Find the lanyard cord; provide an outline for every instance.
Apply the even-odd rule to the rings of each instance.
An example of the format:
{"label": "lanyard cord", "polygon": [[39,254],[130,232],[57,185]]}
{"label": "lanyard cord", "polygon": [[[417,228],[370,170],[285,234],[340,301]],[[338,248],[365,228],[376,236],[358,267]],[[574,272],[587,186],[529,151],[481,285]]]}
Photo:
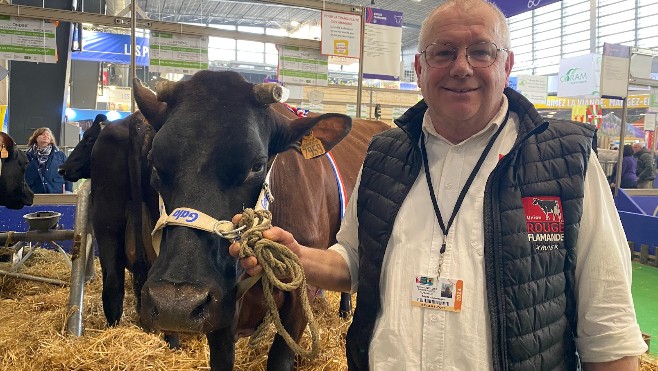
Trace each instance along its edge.
{"label": "lanyard cord", "polygon": [[489,141],[462,189],[459,195],[447,225],[444,224],[438,205],[433,186],[429,170],[427,153],[425,145],[425,137],[424,132],[421,131],[421,150],[425,173],[428,186],[434,210],[443,234],[443,242],[440,251],[441,255],[446,251],[446,239],[453,222],[462,204],[466,194],[483,163],[497,138],[506,124],[509,117],[509,109],[503,122]]}

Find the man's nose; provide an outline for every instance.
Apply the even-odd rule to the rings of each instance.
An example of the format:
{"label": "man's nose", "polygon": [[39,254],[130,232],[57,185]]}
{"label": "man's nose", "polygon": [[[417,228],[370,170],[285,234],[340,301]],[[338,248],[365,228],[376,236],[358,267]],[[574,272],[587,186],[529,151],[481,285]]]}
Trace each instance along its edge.
{"label": "man's nose", "polygon": [[472,67],[468,61],[468,57],[465,51],[458,50],[455,59],[450,67],[451,76],[458,77],[463,77],[468,76],[472,74]]}

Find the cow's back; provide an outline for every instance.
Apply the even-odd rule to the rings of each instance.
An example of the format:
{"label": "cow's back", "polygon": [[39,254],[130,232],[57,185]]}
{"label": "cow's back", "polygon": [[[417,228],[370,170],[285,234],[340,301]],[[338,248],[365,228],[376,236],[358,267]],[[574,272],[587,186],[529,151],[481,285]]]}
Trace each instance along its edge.
{"label": "cow's back", "polygon": [[[291,232],[301,244],[314,247],[325,248],[335,243],[335,237],[340,225],[340,203],[336,175],[328,158],[324,155],[313,159],[305,159],[296,150],[290,150],[278,155],[273,166],[271,185],[275,200],[272,206],[273,224]],[[369,143],[372,136],[391,127],[382,121],[354,120],[351,132],[337,145],[331,151],[342,180],[345,194],[348,200],[352,192]]]}

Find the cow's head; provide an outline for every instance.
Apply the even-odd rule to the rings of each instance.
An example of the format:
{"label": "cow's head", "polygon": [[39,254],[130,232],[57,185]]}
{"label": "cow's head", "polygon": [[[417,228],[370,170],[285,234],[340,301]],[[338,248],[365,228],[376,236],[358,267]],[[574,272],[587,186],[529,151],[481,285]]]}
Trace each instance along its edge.
{"label": "cow's head", "polygon": [[3,157],[0,162],[0,205],[12,209],[20,209],[26,205],[32,205],[34,194],[26,183],[24,179],[25,170],[28,162],[27,156],[20,149],[16,148],[14,140],[6,133],[0,132],[0,152]]}
{"label": "cow's head", "polygon": [[79,142],[63,164],[59,167],[58,172],[68,181],[75,182],[82,178],[91,178],[91,154],[93,146],[102,130],[108,122],[106,115],[98,114],[92,124],[84,133],[81,141]]}
{"label": "cow's head", "polygon": [[[351,118],[338,114],[328,114],[312,118],[287,119],[269,106],[277,101],[277,89],[271,84],[255,85],[247,82],[238,73],[201,71],[187,81],[162,83],[156,88],[157,95],[135,81],[135,98],[140,110],[157,131],[150,155],[154,169],[151,181],[162,196],[167,212],[183,207],[198,210],[218,220],[231,220],[232,216],[255,204],[273,157],[280,152],[296,147],[301,138],[311,131],[322,143],[327,151],[347,135],[351,127]],[[176,332],[208,332],[233,327],[236,302],[236,261],[228,253],[229,242],[211,233],[181,226],[169,226],[164,229],[159,256],[149,273],[149,278],[142,291],[142,322],[153,329]]]}

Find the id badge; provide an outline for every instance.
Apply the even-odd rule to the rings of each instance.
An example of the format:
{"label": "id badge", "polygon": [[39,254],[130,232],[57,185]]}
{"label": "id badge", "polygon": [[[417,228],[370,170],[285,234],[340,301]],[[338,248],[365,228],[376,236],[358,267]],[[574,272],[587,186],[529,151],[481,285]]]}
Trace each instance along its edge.
{"label": "id badge", "polygon": [[428,276],[416,276],[412,293],[412,298],[411,305],[416,306],[453,312],[457,312],[461,311],[463,291],[463,281],[456,279]]}

